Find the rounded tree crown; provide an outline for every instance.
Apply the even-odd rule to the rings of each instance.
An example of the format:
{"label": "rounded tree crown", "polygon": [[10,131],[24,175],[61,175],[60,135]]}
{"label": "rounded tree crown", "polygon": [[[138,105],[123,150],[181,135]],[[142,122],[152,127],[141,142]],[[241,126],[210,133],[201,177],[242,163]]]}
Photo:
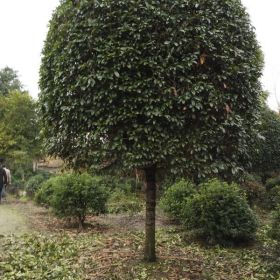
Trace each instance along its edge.
{"label": "rounded tree crown", "polygon": [[81,0],[74,6],[70,0],[64,0],[53,15],[44,48],[40,76],[41,96],[40,94],[41,112],[45,126],[49,151],[67,160],[81,164],[85,161],[92,163],[110,165],[114,163],[128,168],[154,166],[172,168],[201,176],[227,170],[236,172],[246,153],[247,136],[254,121],[260,90],[260,84],[258,80],[261,75],[262,62],[260,49],[246,11],[239,0],[104,0]]}

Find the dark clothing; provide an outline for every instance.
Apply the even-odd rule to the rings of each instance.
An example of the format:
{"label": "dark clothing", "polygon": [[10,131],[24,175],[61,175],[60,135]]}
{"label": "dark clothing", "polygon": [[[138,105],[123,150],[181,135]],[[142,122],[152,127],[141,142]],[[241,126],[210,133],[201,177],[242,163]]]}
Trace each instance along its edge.
{"label": "dark clothing", "polygon": [[1,201],[2,196],[2,192],[4,185],[8,184],[7,183],[7,176],[5,171],[1,166],[0,169],[0,203]]}
{"label": "dark clothing", "polygon": [[0,188],[2,185],[2,187],[7,184],[7,176],[5,171],[1,166],[0,168]]}

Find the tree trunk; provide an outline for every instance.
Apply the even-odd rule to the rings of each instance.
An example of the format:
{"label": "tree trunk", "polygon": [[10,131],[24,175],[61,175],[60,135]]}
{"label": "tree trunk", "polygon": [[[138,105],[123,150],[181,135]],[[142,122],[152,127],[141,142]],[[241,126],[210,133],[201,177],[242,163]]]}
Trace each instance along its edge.
{"label": "tree trunk", "polygon": [[145,234],[145,242],[144,255],[144,259],[149,262],[153,262],[156,260],[155,247],[155,217],[156,195],[156,170],[153,166],[149,168],[145,169],[146,183],[146,211]]}

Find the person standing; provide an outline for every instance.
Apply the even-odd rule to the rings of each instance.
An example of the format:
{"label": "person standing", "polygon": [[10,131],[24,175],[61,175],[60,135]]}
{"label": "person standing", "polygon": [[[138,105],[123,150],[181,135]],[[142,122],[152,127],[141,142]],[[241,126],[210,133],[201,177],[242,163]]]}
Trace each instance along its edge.
{"label": "person standing", "polygon": [[6,164],[3,164],[3,168],[6,173],[7,177],[7,183],[8,184],[4,185],[2,192],[2,197],[6,196],[7,187],[11,184],[11,173],[9,169],[4,165]]}
{"label": "person standing", "polygon": [[0,203],[1,205],[2,196],[2,192],[4,187],[7,183],[7,176],[2,164],[1,160],[0,162]]}

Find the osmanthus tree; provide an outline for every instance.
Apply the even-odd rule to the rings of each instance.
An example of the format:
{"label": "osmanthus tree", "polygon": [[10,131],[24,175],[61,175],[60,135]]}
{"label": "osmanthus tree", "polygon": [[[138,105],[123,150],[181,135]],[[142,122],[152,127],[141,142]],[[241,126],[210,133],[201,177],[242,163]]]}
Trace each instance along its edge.
{"label": "osmanthus tree", "polygon": [[118,166],[129,169],[138,168],[145,171],[147,184],[145,260],[155,261],[155,225],[156,173],[160,168],[186,174],[195,180],[200,180],[208,176],[223,174],[234,174],[242,167],[240,163],[246,159],[248,138],[256,117],[260,87],[259,79],[262,66],[261,53],[246,11],[239,0],[97,0],[83,0],[77,1],[63,0],[53,15],[44,47],[40,76],[40,103],[47,148],[51,154],[59,156],[78,167],[86,164],[94,166]]}

